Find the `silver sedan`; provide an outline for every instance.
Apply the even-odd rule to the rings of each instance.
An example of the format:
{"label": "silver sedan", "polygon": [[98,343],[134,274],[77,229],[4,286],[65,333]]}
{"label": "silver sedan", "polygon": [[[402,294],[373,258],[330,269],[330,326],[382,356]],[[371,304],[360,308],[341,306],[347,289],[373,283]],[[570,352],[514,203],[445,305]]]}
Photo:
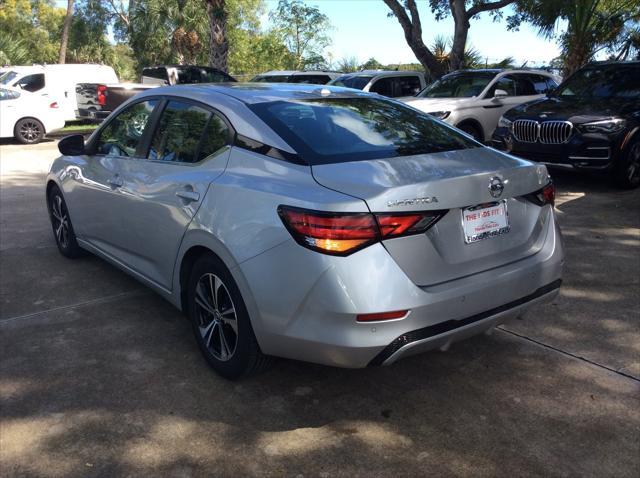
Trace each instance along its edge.
{"label": "silver sedan", "polygon": [[557,295],[562,278],[563,247],[553,208],[555,190],[543,165],[536,165],[482,146],[465,134],[413,108],[373,94],[332,87],[235,83],[157,88],[138,95],[115,111],[85,143],[81,136],[69,136],[58,143],[62,156],[55,160],[47,177],[46,196],[55,239],[61,253],[70,258],[87,251],[106,259],[154,289],[189,317],[198,346],[213,369],[227,378],[237,378],[263,369],[277,356],[343,367],[360,367],[391,364],[403,356],[435,348],[446,348],[454,341],[483,332]]}

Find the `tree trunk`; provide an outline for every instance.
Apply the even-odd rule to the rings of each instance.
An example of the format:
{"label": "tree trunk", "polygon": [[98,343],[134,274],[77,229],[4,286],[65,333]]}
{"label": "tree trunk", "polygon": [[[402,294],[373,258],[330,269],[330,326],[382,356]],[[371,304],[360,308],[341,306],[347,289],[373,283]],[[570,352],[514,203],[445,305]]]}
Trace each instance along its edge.
{"label": "tree trunk", "polygon": [[451,72],[465,67],[464,60],[464,54],[466,46],[469,28],[470,28],[469,19],[465,6],[465,0],[449,0],[450,7],[454,23],[454,33],[452,46],[449,58],[449,67]]}
{"label": "tree trunk", "polygon": [[403,29],[407,43],[410,47],[418,60],[426,70],[434,79],[440,77],[446,73],[444,68],[433,54],[424,43],[422,39],[422,28],[416,5],[414,0],[409,0],[405,3],[411,14],[411,19],[407,14],[404,7],[396,0],[383,0],[391,10],[398,20]]}
{"label": "tree trunk", "polygon": [[228,67],[227,63],[228,55],[228,42],[226,36],[226,30],[227,14],[225,10],[225,0],[205,0],[208,14],[210,29],[209,56],[209,65],[220,70],[227,72]]}
{"label": "tree trunk", "polygon": [[67,9],[63,27],[60,48],[59,53],[59,57],[58,64],[64,64],[66,59],[66,53],[68,42],[70,28],[73,14],[73,10],[74,0],[67,0]]}

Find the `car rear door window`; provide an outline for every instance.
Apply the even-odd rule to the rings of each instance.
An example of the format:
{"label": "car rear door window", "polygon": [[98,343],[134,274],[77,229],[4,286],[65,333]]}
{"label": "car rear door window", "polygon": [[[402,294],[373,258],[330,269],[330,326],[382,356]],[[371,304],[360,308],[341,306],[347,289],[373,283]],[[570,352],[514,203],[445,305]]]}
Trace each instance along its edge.
{"label": "car rear door window", "polygon": [[538,94],[534,86],[534,82],[531,75],[520,74],[516,74],[512,76],[514,77],[516,84],[516,96],[532,96]]}
{"label": "car rear door window", "polygon": [[230,130],[226,123],[215,113],[211,115],[211,116],[204,132],[198,155],[198,161],[202,160],[212,155],[213,155],[230,142]]}
{"label": "car rear door window", "polygon": [[198,161],[198,151],[203,133],[211,116],[211,112],[203,108],[185,102],[175,101],[169,101],[162,113],[151,142],[148,158],[157,161],[193,163]]}
{"label": "car rear door window", "polygon": [[42,73],[25,76],[17,82],[17,86],[26,91],[33,92],[39,91],[45,87],[45,75]]}
{"label": "car rear door window", "polygon": [[383,78],[376,80],[370,89],[371,92],[377,93],[383,96],[392,97],[394,93],[394,89],[393,78],[387,77],[388,78]]}
{"label": "car rear door window", "polygon": [[152,112],[159,102],[155,99],[136,103],[128,107],[119,113],[100,131],[97,143],[97,154],[113,156],[135,157],[140,145]]}
{"label": "car rear door window", "polygon": [[408,96],[414,96],[422,89],[419,77],[414,75],[409,75],[407,76],[402,76],[394,78],[395,87],[394,95],[399,97]]}

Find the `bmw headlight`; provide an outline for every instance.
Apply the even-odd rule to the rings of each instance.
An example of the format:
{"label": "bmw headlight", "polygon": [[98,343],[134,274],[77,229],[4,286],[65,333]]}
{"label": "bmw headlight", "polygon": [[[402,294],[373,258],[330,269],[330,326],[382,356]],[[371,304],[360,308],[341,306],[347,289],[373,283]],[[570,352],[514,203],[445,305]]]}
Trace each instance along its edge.
{"label": "bmw headlight", "polygon": [[428,114],[435,117],[436,118],[442,120],[446,119],[450,114],[450,111],[436,111],[434,112],[429,112]]}
{"label": "bmw headlight", "polygon": [[502,115],[499,119],[498,123],[498,127],[505,128],[509,130],[511,129],[512,125],[512,121],[508,119],[503,116]]}
{"label": "bmw headlight", "polygon": [[626,120],[621,118],[615,118],[613,119],[603,120],[586,123],[579,125],[580,130],[585,133],[613,133],[618,132],[622,130],[626,127]]}

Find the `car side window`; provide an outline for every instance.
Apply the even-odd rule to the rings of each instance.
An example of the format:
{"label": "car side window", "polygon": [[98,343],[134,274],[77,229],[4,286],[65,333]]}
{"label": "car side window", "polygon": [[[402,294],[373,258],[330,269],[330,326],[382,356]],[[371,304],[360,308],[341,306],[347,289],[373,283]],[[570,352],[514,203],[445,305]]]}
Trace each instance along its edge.
{"label": "car side window", "polygon": [[199,161],[198,150],[203,134],[212,113],[205,109],[188,103],[177,101],[170,101],[163,111],[158,125],[152,139],[151,146],[148,156],[150,160],[189,163],[193,163]]}
{"label": "car side window", "polygon": [[112,156],[119,156],[132,157],[136,155],[136,151],[142,138],[150,117],[154,109],[158,105],[158,100],[149,100],[136,103],[123,110],[101,130],[97,143],[97,154]]}
{"label": "car side window", "polygon": [[516,96],[532,96],[538,94],[534,86],[534,82],[531,75],[516,74],[517,75],[513,75],[516,82]]}
{"label": "car side window", "polygon": [[212,114],[204,132],[198,155],[198,162],[214,154],[230,142],[230,130],[226,123],[216,114]]}
{"label": "car side window", "polygon": [[418,76],[402,76],[394,78],[396,85],[395,94],[400,97],[407,96],[413,96],[417,94],[421,89],[421,85],[420,80]]}
{"label": "car side window", "polygon": [[384,96],[391,97],[393,96],[393,78],[388,77],[386,78],[382,78],[378,80],[374,83],[370,89],[371,92],[377,93]]}
{"label": "car side window", "polygon": [[489,98],[493,98],[495,95],[495,90],[498,89],[506,91],[509,96],[516,96],[516,90],[515,83],[514,79],[510,76],[504,76],[495,82],[493,86],[490,89],[486,97]]}
{"label": "car side window", "polygon": [[45,87],[45,75],[41,73],[37,74],[27,75],[17,82],[17,86],[26,91],[33,92],[39,91]]}

